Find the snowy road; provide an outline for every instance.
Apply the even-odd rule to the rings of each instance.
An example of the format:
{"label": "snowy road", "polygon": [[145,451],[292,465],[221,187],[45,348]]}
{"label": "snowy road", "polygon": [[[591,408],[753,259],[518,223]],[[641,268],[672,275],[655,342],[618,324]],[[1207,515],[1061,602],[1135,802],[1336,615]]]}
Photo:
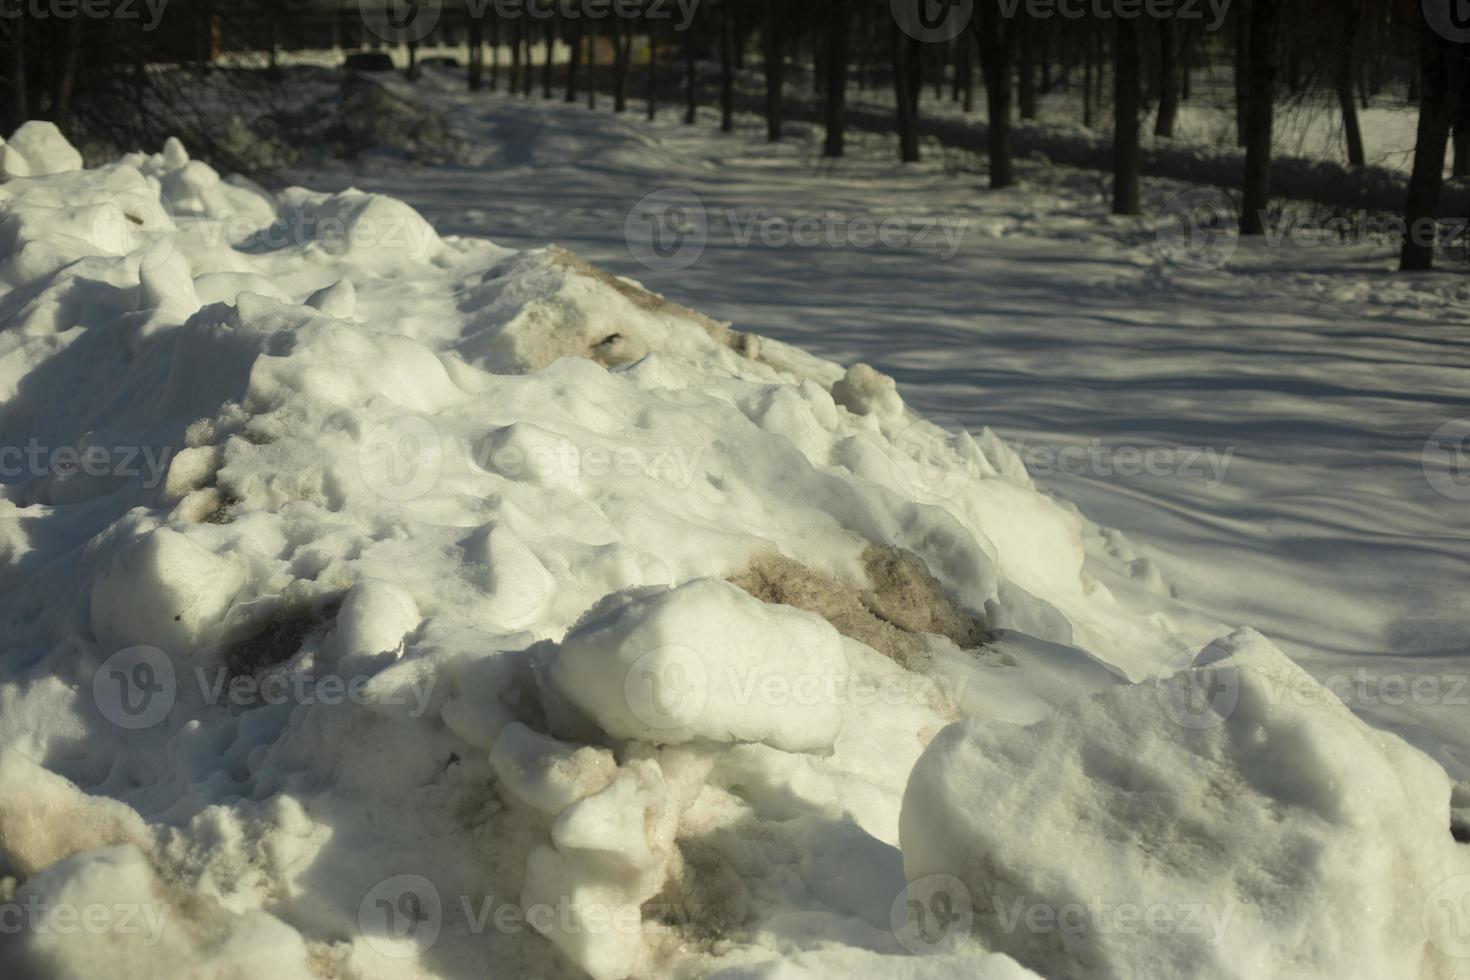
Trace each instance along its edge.
{"label": "snowy road", "polygon": [[[1089,545],[1131,562],[1139,591],[1168,591],[1215,621],[1257,626],[1368,719],[1399,731],[1464,780],[1470,778],[1470,615],[1463,601],[1470,551],[1465,474],[1454,456],[1425,451],[1432,434],[1470,416],[1470,285],[1459,270],[1422,278],[1399,277],[1387,245],[1251,245],[1218,271],[1181,270],[1160,257],[1153,222],[1110,218],[1098,175],[1028,167],[1022,189],[990,193],[974,159],[930,150],[925,164],[899,169],[885,139],[861,136],[845,162],[821,161],[817,135],[767,147],[757,119],[722,137],[710,117],[684,128],[671,108],[649,125],[636,102],[627,115],[459,92],[458,81],[427,79],[417,94],[445,111],[482,158],[473,166],[426,169],[374,163],[357,172],[302,172],[293,178],[325,190],[349,184],[398,196],[416,206],[442,234],[476,234],[519,249],[555,242],[743,329],[783,339],[842,362],[865,361],[896,377],[909,404],[976,430],[987,424],[1018,448],[1038,480],[1120,535],[1099,536]],[[639,199],[671,186],[695,191],[704,204],[709,243],[687,269],[649,269],[634,258],[620,230]],[[1149,183],[1145,202],[1157,210],[1180,188]],[[1175,616],[1187,636],[1204,643],[1216,629]],[[868,241],[885,218],[894,232],[888,246]]]}

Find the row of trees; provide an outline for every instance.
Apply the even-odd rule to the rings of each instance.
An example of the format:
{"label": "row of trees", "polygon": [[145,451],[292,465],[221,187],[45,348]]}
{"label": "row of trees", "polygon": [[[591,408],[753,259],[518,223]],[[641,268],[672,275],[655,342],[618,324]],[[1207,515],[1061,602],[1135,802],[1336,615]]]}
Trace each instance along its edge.
{"label": "row of trees", "polygon": [[[970,111],[984,95],[990,185],[1001,188],[1016,181],[1013,120],[1039,120],[1048,95],[1069,90],[1083,126],[1112,129],[1113,210],[1121,214],[1139,213],[1143,122],[1151,118],[1153,135],[1169,138],[1199,76],[1226,80],[1236,119],[1234,138],[1245,154],[1239,183],[1242,234],[1262,234],[1271,190],[1273,128],[1277,109],[1287,99],[1314,99],[1340,113],[1344,156],[1353,167],[1366,164],[1359,110],[1391,87],[1419,106],[1419,128],[1405,216],[1411,228],[1435,216],[1447,149],[1453,144],[1455,174],[1470,174],[1470,56],[1455,24],[1456,0],[1244,0],[1174,5],[1170,17],[1120,16],[1142,8],[1136,0],[1041,5],[1033,0],[910,0],[912,17],[891,0],[708,0],[680,5],[671,0],[523,0],[535,12],[497,0],[446,0],[446,6],[401,6],[392,19],[406,33],[412,75],[420,44],[468,44],[468,85],[596,103],[602,93],[622,112],[640,84],[651,116],[679,79],[685,120],[693,124],[703,101],[718,104],[722,128],[730,130],[737,107],[762,112],[770,140],[780,140],[788,114],[806,110],[826,125],[825,153],[843,155],[851,89],[889,92],[898,154],[906,162],[920,159],[923,99],[952,100]],[[39,116],[67,124],[82,99],[140,100],[151,67],[161,62],[207,61],[223,49],[267,50],[272,67],[278,47],[378,46],[382,41],[356,7],[285,7],[282,0],[251,0],[226,8],[205,0],[173,0],[160,23],[21,17],[0,21],[8,46],[2,80],[12,123]],[[1434,242],[1410,235],[1401,256],[1404,269],[1430,268]],[[759,70],[761,94],[738,106],[748,61]],[[433,30],[425,34],[416,18],[433,14]],[[571,51],[565,62],[552,57],[557,48]]]}

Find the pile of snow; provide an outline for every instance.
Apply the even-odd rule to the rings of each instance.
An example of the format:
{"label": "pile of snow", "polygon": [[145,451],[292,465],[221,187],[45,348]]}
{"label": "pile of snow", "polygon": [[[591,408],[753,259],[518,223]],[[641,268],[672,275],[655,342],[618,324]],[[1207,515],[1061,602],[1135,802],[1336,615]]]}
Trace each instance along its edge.
{"label": "pile of snow", "polygon": [[6,178],[50,175],[80,169],[83,162],[81,154],[69,143],[54,124],[42,121],[31,121],[24,124],[14,133],[9,141],[0,140],[0,168]]}
{"label": "pile of snow", "polygon": [[[1168,725],[1149,673],[1185,649],[1165,614],[1130,610],[1084,569],[1083,519],[1039,490],[993,433],[950,433],[909,413],[892,379],[738,332],[552,247],[518,254],[484,241],[443,237],[402,202],[360,193],[266,192],[189,159],[179,143],[84,172],[47,131],[24,130],[8,143],[27,163],[0,186],[0,629],[0,909],[31,916],[0,950],[10,976],[189,975],[376,976],[708,974],[1024,977],[1085,969],[1140,976],[1156,965],[1225,973],[1190,937],[1017,939],[950,893],[1035,895],[1037,900],[1269,900],[1232,920],[1244,963],[1305,968],[1393,962],[1449,969],[1409,910],[1434,875],[1456,870],[1443,777],[1418,755],[1336,713],[1274,714],[1243,680],[1237,713],[1215,730]],[[54,910],[102,909],[85,939],[61,931]],[[1348,935],[1294,953],[1295,931],[1331,925]]]}
{"label": "pile of snow", "polygon": [[945,729],[915,766],[904,801],[901,838],[906,874],[955,902],[984,944],[1055,978],[1196,977],[1444,977],[1468,975],[1457,903],[1470,892],[1470,858],[1447,832],[1451,782],[1439,766],[1397,736],[1372,729],[1255,631],[1242,630],[1205,649],[1190,668],[1152,684],[1114,689],[1023,729],[975,719]]}

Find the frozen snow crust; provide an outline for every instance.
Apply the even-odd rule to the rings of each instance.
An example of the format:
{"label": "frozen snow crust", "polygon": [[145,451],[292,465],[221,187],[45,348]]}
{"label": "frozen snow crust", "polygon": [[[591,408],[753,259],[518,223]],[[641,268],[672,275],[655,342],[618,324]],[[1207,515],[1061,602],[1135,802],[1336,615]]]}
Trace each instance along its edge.
{"label": "frozen snow crust", "polygon": [[1234,634],[1194,658],[1160,610],[1129,610],[1084,569],[1083,518],[1038,489],[992,433],[950,433],[909,413],[893,381],[860,364],[847,369],[706,318],[552,247],[519,254],[480,240],[444,238],[404,203],[368,194],[266,193],[190,159],[178,142],[89,171],[53,127],[31,122],[0,148],[0,623],[0,974],[24,977],[816,976],[929,977],[1465,977],[1470,868],[1449,835],[1449,783],[1435,764],[1394,737],[1368,729],[1256,634]]}

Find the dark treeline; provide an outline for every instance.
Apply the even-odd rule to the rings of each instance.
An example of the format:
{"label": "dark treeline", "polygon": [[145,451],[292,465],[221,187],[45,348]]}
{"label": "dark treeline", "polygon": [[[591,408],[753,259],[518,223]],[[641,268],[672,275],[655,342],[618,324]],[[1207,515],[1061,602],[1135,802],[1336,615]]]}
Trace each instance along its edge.
{"label": "dark treeline", "polygon": [[[1417,142],[1404,215],[1411,230],[1436,216],[1446,158],[1452,157],[1454,175],[1470,175],[1470,23],[1460,24],[1456,0],[1234,0],[1146,7],[1138,1],[914,0],[911,14],[887,0],[450,0],[363,16],[356,1],[340,6],[265,0],[171,0],[157,14],[140,1],[130,17],[36,16],[66,0],[28,0],[27,15],[0,20],[7,48],[0,74],[9,126],[34,117],[53,120],[66,131],[109,135],[167,65],[208,65],[224,51],[259,51],[272,74],[281,50],[339,47],[369,51],[399,44],[410,78],[420,73],[419,47],[467,44],[466,81],[470,88],[560,99],[623,112],[638,101],[651,119],[666,106],[694,126],[707,102],[724,130],[732,129],[737,108],[760,111],[768,140],[781,140],[796,103],[825,125],[824,153],[843,155],[849,98],[891,101],[895,151],[903,162],[921,159],[921,119],[941,100],[972,111],[984,104],[990,186],[1000,188],[1016,182],[1012,127],[1019,121],[1071,122],[1112,135],[1113,211],[1140,213],[1141,134],[1168,139],[1203,78],[1234,108],[1234,140],[1243,151],[1239,177],[1242,235],[1265,233],[1271,192],[1273,121],[1281,106],[1311,98],[1339,116],[1343,152],[1351,167],[1366,165],[1359,114],[1373,97],[1392,93],[1419,107]],[[1430,268],[1434,243],[1411,233],[1402,246],[1403,269]],[[1146,9],[1171,11],[1171,16],[1135,15]],[[759,88],[752,104],[736,101]]]}

